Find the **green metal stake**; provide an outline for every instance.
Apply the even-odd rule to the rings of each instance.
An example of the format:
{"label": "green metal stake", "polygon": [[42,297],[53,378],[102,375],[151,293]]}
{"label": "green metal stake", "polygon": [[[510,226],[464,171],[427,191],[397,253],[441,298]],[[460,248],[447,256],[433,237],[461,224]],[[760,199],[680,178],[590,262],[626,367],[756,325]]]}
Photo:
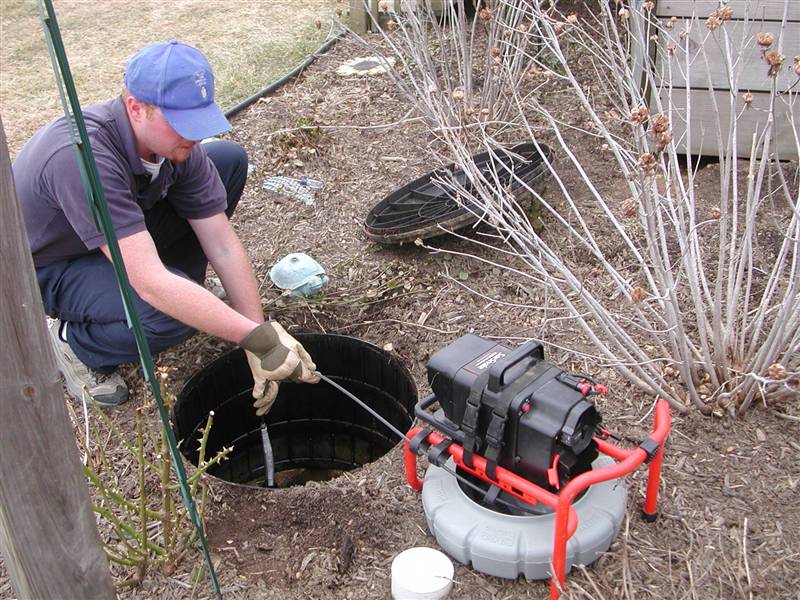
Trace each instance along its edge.
{"label": "green metal stake", "polygon": [[170,423],[170,419],[162,398],[159,383],[155,377],[152,356],[133,301],[133,292],[128,279],[104,196],[94,157],[88,137],[82,112],[51,0],[36,0],[39,10],[64,113],[68,123],[84,186],[95,223],[105,235],[123,302],[129,326],[133,330],[145,379],[149,385],[157,404],[162,424],[165,431],[172,461],[178,480],[182,498],[200,541],[213,590],[218,598],[222,597],[202,524],[189,488],[184,467]]}

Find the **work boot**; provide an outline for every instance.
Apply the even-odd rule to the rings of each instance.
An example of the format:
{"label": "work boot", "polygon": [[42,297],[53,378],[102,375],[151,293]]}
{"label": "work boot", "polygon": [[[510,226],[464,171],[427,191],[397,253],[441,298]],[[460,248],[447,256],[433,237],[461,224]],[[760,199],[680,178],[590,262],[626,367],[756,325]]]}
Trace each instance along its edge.
{"label": "work boot", "polygon": [[101,407],[117,406],[127,401],[129,396],[127,386],[118,373],[102,374],[88,367],[79,360],[69,345],[63,338],[64,324],[58,319],[48,319],[48,327],[59,370],[64,377],[69,395],[75,400],[79,402],[97,403]]}

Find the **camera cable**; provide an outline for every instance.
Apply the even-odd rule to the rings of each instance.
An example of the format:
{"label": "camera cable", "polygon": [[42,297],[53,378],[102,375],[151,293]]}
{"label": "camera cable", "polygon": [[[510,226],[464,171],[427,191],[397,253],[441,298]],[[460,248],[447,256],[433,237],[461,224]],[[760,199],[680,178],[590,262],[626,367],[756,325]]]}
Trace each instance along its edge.
{"label": "camera cable", "polygon": [[[395,427],[368,405],[345,388],[318,371],[314,372],[319,378],[344,394],[369,413],[397,436],[410,444],[411,440],[402,432]],[[455,477],[459,482],[468,487],[482,496],[486,496],[486,491],[463,476],[456,472],[456,469],[450,467],[446,462],[438,466]],[[511,503],[497,496],[493,502],[500,504],[513,511],[521,511],[529,514],[533,516],[541,516],[542,513],[531,509],[521,503]]]}

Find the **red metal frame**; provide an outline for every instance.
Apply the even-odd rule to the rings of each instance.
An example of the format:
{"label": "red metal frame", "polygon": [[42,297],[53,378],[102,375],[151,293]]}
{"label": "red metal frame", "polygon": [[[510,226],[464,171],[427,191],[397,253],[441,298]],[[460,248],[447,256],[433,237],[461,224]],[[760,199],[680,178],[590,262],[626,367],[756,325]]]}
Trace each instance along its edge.
{"label": "red metal frame", "polygon": [[[492,479],[486,473],[487,460],[480,456],[473,456],[473,467],[466,466],[463,461],[463,447],[453,442],[447,450],[459,468],[530,504],[542,503],[555,511],[555,522],[552,561],[553,575],[551,579],[550,600],[557,600],[566,582],[566,544],[578,527],[578,517],[571,504],[581,492],[594,484],[621,477],[636,470],[648,457],[647,451],[640,447],[633,449],[625,449],[596,437],[598,450],[614,459],[616,464],[591,470],[571,479],[556,495],[500,466],[496,467],[496,478]],[[658,400],[655,411],[653,429],[649,439],[658,444],[658,450],[649,463],[646,493],[643,512],[648,520],[654,520],[657,513],[657,501],[663,455],[663,444],[669,432],[671,420],[668,403],[664,400]],[[418,477],[416,455],[405,441],[404,446],[405,472],[408,483],[416,491],[421,491],[424,481]],[[425,440],[433,446],[448,438],[431,431]],[[415,426],[406,435],[410,440],[423,429]]]}

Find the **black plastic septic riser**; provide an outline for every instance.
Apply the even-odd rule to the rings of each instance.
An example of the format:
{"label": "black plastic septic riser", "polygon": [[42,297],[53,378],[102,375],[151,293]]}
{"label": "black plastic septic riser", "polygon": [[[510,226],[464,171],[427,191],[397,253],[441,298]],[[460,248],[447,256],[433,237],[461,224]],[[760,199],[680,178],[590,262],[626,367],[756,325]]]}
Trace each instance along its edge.
{"label": "black plastic septic riser", "polygon": [[[313,385],[283,382],[276,403],[266,417],[273,449],[276,474],[294,469],[351,470],[371,462],[384,455],[399,442],[395,434],[341,392],[324,382]],[[234,446],[228,460],[208,470],[211,475],[236,483],[260,485],[264,478],[264,464],[259,420],[252,405],[252,377],[243,351],[238,349],[225,354],[192,376],[182,390],[173,410],[173,422],[184,456],[195,465],[199,460],[199,438],[210,411],[215,412],[205,454],[206,461],[224,447]],[[407,431],[413,423],[417,391],[412,378],[396,357],[371,344],[351,337],[321,334],[297,334],[297,338],[309,352],[320,371],[361,399],[400,430]]]}

